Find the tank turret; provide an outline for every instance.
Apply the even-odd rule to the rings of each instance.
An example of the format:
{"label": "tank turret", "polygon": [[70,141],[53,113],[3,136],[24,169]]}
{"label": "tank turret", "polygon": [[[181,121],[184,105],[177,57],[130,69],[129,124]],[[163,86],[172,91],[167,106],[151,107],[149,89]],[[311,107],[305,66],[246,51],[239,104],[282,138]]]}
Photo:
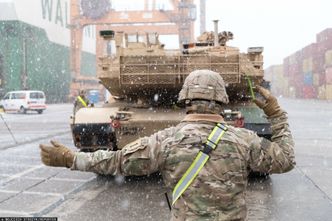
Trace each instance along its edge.
{"label": "tank turret", "polygon": [[113,96],[133,101],[142,100],[153,100],[156,94],[160,97],[165,97],[165,101],[172,103],[177,100],[177,95],[180,90],[184,80],[191,71],[199,69],[209,69],[220,73],[228,86],[228,93],[232,94],[232,99],[243,99],[247,93],[248,86],[247,77],[258,84],[263,80],[263,48],[259,47],[253,48],[249,48],[247,53],[240,53],[239,48],[227,46],[226,42],[233,39],[233,33],[224,31],[220,33],[214,33],[208,32],[197,38],[198,42],[184,45],[183,51],[165,50],[163,46],[159,41],[157,33],[149,34],[141,34],[137,33],[133,35],[121,33],[116,33],[110,38],[106,35],[101,34],[105,41],[105,48],[109,48],[109,44],[115,48],[109,51],[116,52],[116,57],[111,54],[107,54],[99,58],[100,63],[98,69],[97,75],[103,85],[110,91]]}

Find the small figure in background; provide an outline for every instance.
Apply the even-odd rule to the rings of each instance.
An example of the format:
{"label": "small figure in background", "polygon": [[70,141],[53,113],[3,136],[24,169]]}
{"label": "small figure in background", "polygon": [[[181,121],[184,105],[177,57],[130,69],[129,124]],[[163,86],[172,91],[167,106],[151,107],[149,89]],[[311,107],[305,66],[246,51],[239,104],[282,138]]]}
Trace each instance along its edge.
{"label": "small figure in background", "polygon": [[88,107],[90,104],[89,100],[86,96],[86,91],[84,90],[80,90],[79,94],[76,99],[74,103],[74,113],[75,113],[80,109],[84,107]]}

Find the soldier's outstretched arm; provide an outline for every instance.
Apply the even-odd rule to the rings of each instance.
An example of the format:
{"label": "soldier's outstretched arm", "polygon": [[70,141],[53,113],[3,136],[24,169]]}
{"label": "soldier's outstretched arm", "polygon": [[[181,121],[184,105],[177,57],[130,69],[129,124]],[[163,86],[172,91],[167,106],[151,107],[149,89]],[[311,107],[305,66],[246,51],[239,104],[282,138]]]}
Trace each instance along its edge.
{"label": "soldier's outstretched arm", "polygon": [[253,101],[264,111],[268,118],[271,123],[272,135],[271,141],[264,138],[261,138],[254,134],[251,140],[250,149],[250,166],[252,170],[257,171],[268,173],[281,173],[286,172],[290,170],[295,166],[294,147],[294,143],[291,132],[289,128],[288,122],[287,113],[281,109],[278,103],[276,98],[266,89],[258,86],[256,89],[261,94],[265,101],[257,100],[257,99]]}
{"label": "soldier's outstretched arm", "polygon": [[[87,171],[98,173],[100,174],[121,175],[127,176],[132,175],[147,175],[159,170],[159,166],[163,164],[164,158],[162,143],[167,137],[172,136],[175,130],[174,128],[169,128],[158,132],[149,137],[145,137],[137,140],[127,145],[123,149],[116,151],[105,151],[101,150],[91,153],[77,152],[65,155],[63,153],[70,149],[60,145],[64,148],[58,148],[54,146],[54,142],[51,142],[53,146],[40,145],[41,151],[41,157],[44,164],[50,166],[64,166],[69,167],[74,170]],[[68,158],[69,155],[71,159],[60,160],[63,156]],[[73,162],[69,165],[62,162]],[[52,158],[58,159],[56,161]]]}

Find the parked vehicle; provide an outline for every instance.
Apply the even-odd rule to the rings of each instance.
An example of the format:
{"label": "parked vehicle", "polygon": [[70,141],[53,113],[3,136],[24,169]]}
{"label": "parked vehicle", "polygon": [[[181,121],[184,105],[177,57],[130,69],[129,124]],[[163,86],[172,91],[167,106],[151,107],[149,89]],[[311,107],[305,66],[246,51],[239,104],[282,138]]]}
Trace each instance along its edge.
{"label": "parked vehicle", "polygon": [[44,92],[40,91],[28,90],[24,90],[20,91],[13,91],[9,92],[0,100],[0,104],[6,112],[16,112],[25,114],[28,111],[37,111],[40,115],[46,108],[46,103],[45,105],[46,100]]}

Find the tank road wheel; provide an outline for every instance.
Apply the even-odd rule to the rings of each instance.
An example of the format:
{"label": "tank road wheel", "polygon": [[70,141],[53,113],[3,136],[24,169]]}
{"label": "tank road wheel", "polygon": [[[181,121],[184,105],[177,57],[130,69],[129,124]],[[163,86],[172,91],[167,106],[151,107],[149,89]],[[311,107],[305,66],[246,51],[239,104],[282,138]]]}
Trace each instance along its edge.
{"label": "tank road wheel", "polygon": [[26,114],[27,110],[22,106],[21,105],[19,112],[19,113],[24,114]]}
{"label": "tank road wheel", "polygon": [[43,110],[37,110],[38,114],[42,114],[43,112]]}

